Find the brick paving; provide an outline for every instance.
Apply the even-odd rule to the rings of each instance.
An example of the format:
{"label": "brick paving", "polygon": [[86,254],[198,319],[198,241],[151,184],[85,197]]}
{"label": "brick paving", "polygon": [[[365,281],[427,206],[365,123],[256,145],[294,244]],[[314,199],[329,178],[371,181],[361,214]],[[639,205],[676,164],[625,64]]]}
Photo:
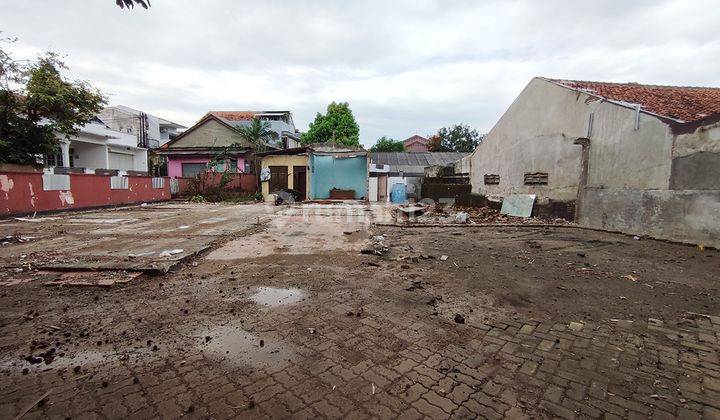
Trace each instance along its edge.
{"label": "brick paving", "polygon": [[[345,254],[313,258],[288,257],[281,262],[270,259],[242,264],[199,261],[177,273],[105,291],[50,290],[30,284],[22,285],[23,298],[4,289],[0,345],[4,362],[0,385],[0,418],[12,418],[50,389],[51,394],[22,417],[26,419],[213,418],[433,418],[587,418],[720,419],[720,317],[689,312],[671,319],[549,319],[473,303],[476,312],[466,314],[466,324],[455,323],[451,314],[428,304],[428,298],[441,292],[445,302],[452,301],[453,294],[471,299],[463,290],[453,290],[448,279],[434,284],[434,290],[409,291],[407,280],[430,270],[420,262],[400,278],[395,272],[368,265],[366,256]],[[62,330],[77,335],[77,330],[91,330],[78,351],[97,351],[103,356],[75,372],[73,366],[39,365],[24,374],[6,361],[26,353],[31,341],[52,341],[63,352]],[[209,350],[219,337],[204,339],[195,333],[219,326],[244,330],[265,341],[263,345],[253,344],[247,354],[228,358]],[[246,299],[253,287],[261,284],[300,287],[309,294],[303,302],[273,308],[259,308]],[[36,297],[37,314],[30,316],[24,298]],[[59,325],[57,334],[47,325]]]}
{"label": "brick paving", "polygon": [[[24,418],[231,418],[235,417],[304,418],[474,418],[535,417],[584,418],[717,418],[720,414],[720,365],[718,361],[720,317],[690,315],[678,326],[658,325],[657,321],[635,325],[619,323],[586,324],[578,331],[571,331],[566,324],[515,320],[471,326],[445,326],[464,329],[467,345],[440,345],[417,338],[434,334],[433,326],[420,322],[411,331],[403,321],[381,324],[371,317],[347,319],[342,302],[322,315],[328,323],[318,332],[294,338],[293,348],[305,357],[292,363],[256,369],[220,367],[202,353],[154,361],[137,372],[130,362],[112,366],[105,388],[92,380],[85,382],[49,375],[10,377],[3,381],[0,417],[11,418],[42,389],[54,389],[46,404],[33,410]],[[286,315],[290,324],[293,310]]]}

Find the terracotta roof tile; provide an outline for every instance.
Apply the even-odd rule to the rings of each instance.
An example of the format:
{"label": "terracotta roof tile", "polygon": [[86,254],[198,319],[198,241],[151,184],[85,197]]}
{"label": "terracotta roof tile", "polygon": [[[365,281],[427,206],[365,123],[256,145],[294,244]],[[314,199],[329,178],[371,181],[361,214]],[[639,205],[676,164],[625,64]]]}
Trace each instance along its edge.
{"label": "terracotta roof tile", "polygon": [[255,115],[263,113],[263,111],[210,111],[206,116],[210,114],[223,119],[231,121],[248,121],[254,119]]}
{"label": "terracotta roof tile", "polygon": [[418,142],[423,144],[427,144],[428,143],[428,139],[419,135],[414,135],[402,141],[406,145],[411,143]]}
{"label": "terracotta roof tile", "polygon": [[654,85],[643,85],[635,83],[617,83],[565,80],[550,79],[551,81],[573,89],[584,91],[607,99],[642,105],[642,110],[685,122],[694,122],[702,120],[708,117],[720,114],[720,88],[664,86]]}

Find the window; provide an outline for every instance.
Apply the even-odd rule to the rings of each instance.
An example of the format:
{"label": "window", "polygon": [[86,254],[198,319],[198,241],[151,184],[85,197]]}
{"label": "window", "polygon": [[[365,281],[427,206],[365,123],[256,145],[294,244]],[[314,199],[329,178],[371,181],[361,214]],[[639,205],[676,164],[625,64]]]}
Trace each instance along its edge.
{"label": "window", "polygon": [[194,177],[200,173],[207,170],[207,163],[182,163],[182,176],[187,178],[188,177]]}
{"label": "window", "polygon": [[63,157],[61,153],[60,154],[50,155],[44,155],[43,158],[43,163],[45,167],[62,167],[63,165]]}
{"label": "window", "polygon": [[235,160],[229,160],[227,164],[226,169],[227,172],[236,173],[238,172],[237,163],[237,161]]}
{"label": "window", "polygon": [[538,173],[526,173],[524,176],[524,185],[548,185],[548,174],[546,173],[536,172]]}
{"label": "window", "polygon": [[500,176],[497,174],[485,174],[484,177],[484,184],[487,185],[498,185],[500,181]]}

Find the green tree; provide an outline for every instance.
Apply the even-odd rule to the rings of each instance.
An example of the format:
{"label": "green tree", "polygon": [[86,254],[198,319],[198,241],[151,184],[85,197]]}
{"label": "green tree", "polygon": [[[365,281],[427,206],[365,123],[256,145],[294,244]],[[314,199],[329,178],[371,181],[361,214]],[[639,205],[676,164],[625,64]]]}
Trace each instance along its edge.
{"label": "green tree", "polygon": [[[61,70],[68,70],[57,54],[48,51],[35,60],[25,61],[16,60],[0,46],[0,162],[22,164],[35,164],[40,155],[57,154],[59,150],[59,141],[60,137],[69,138],[79,133],[79,127],[90,121],[101,109],[107,99],[97,90],[84,81],[70,81],[61,76]],[[5,43],[16,41],[13,39],[4,39]]]}
{"label": "green tree", "polygon": [[370,151],[375,152],[405,152],[405,147],[403,142],[384,136],[377,140],[375,144],[370,148]]}
{"label": "green tree", "polygon": [[480,135],[475,129],[465,124],[456,124],[449,127],[444,127],[439,130],[437,134],[438,139],[432,137],[429,146],[432,151],[449,152],[473,152],[485,136]]}
{"label": "green tree", "polygon": [[343,103],[332,102],[328,105],[326,114],[317,113],[314,122],[311,123],[307,132],[302,134],[301,141],[304,144],[328,142],[333,142],[340,145],[360,147],[359,136],[359,127],[347,102]]}
{"label": "green tree", "polygon": [[[277,133],[271,129],[270,123],[266,121],[262,121],[258,118],[254,118],[248,126],[241,126],[236,129],[240,138],[250,143],[252,147],[249,157],[251,164],[251,172],[255,173],[259,176],[258,168],[260,164],[260,160],[256,153],[261,153],[267,150],[269,142],[277,140]],[[232,147],[240,146],[240,143],[235,143]]]}

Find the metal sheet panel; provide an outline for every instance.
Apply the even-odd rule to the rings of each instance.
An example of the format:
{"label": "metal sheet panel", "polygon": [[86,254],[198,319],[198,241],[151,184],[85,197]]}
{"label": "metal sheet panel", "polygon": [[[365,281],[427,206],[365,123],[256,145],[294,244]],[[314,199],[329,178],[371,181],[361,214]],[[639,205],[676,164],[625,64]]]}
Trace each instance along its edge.
{"label": "metal sheet panel", "polygon": [[529,217],[531,216],[536,196],[535,194],[515,194],[513,195],[509,195],[504,197],[501,210],[501,213],[511,216],[522,217]]}

